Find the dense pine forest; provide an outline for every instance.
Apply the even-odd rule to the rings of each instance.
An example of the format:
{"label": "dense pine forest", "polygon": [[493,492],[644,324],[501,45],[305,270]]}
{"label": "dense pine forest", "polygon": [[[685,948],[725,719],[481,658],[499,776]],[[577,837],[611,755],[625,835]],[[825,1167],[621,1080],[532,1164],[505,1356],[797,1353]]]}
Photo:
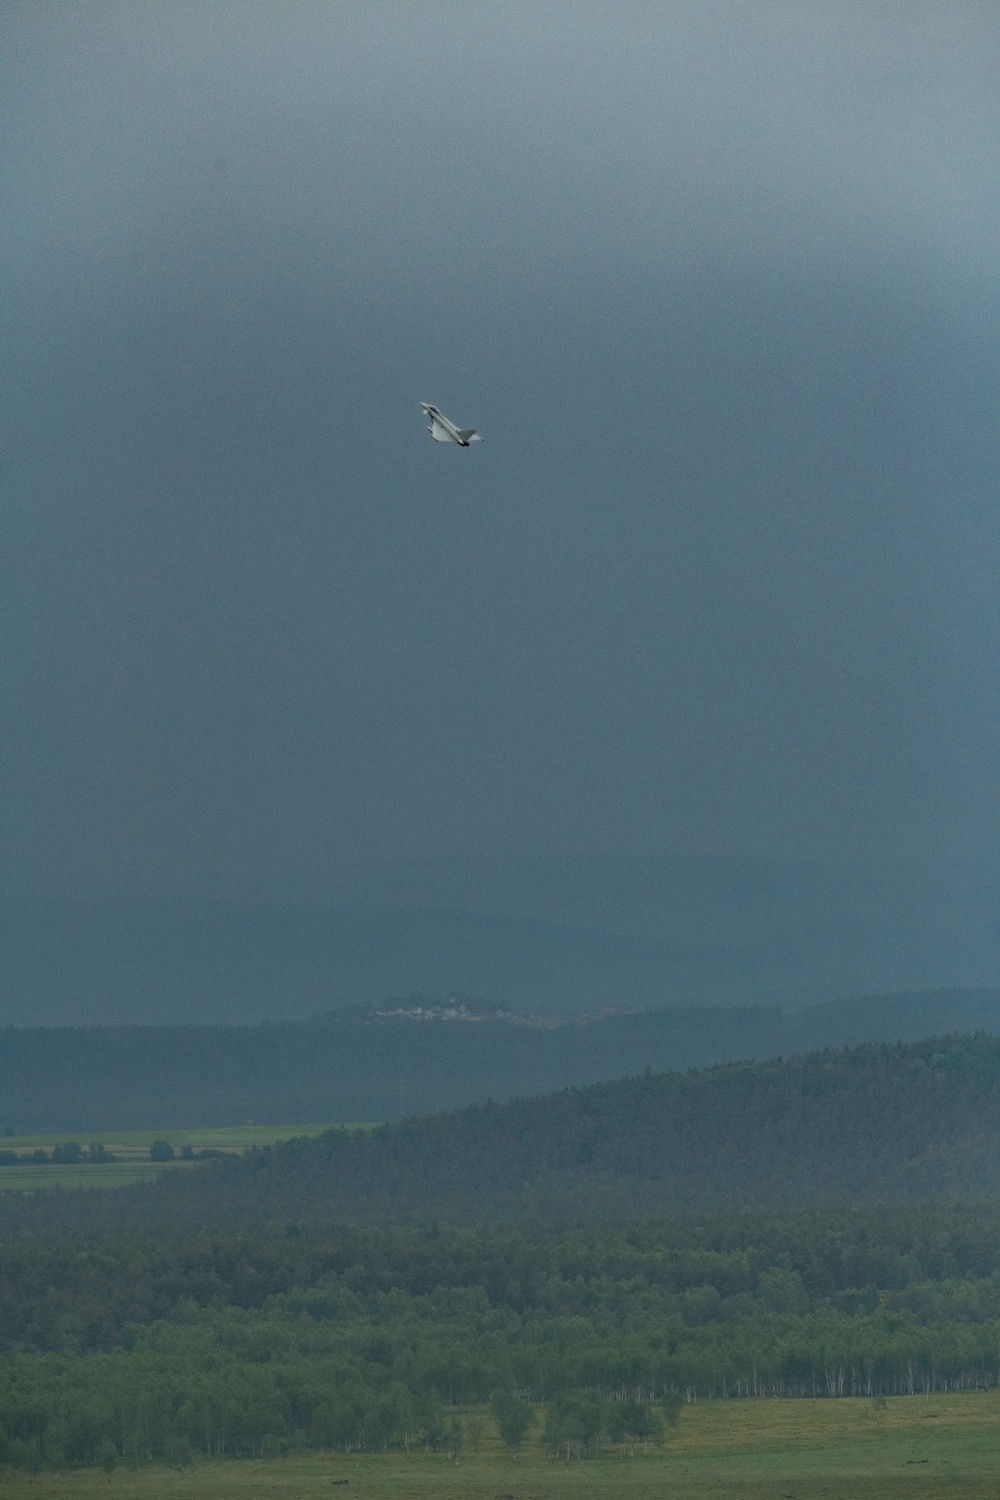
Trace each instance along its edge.
{"label": "dense pine forest", "polygon": [[983,990],[934,992],[839,1001],[792,1012],[773,1007],[667,1008],[591,1016],[531,1017],[505,1013],[459,997],[411,995],[376,1009],[335,1010],[305,1022],[247,1026],[0,1028],[0,1129],[99,1133],[119,1129],[274,1123],[384,1120],[578,1086],[652,1069],[680,1070],[722,1062],[766,1058],[871,1041],[906,1041],[958,1032],[1000,1033],[1000,992]]}
{"label": "dense pine forest", "polygon": [[514,1446],[532,1422],[547,1443],[666,1440],[685,1402],[698,1397],[881,1395],[996,1386],[1000,1377],[1000,1208],[995,1204],[946,1203],[705,1215],[604,1226],[349,1229],[293,1222],[242,1230],[175,1228],[18,1232],[0,1243],[4,1298],[0,1315],[0,1459],[18,1465],[167,1458],[182,1463],[194,1452],[253,1455],[307,1447],[345,1450],[407,1445],[460,1448],[464,1429],[457,1410],[482,1405]]}
{"label": "dense pine forest", "polygon": [[161,1176],[155,1183],[109,1191],[2,1195],[0,1225],[182,1219],[202,1222],[307,1217],[374,1223],[437,1218],[456,1223],[506,1219],[625,1218],[686,1208],[711,1210],[742,1204],[794,1204],[853,1199],[991,1195],[1000,1192],[1000,1038],[962,1037],[893,1046],[875,1045],[760,1064],[728,1064],[698,1072],[646,1075],[504,1104],[485,1104],[354,1133],[337,1129]]}
{"label": "dense pine forest", "polygon": [[162,1174],[155,1183],[127,1189],[5,1193],[0,1204],[0,1461],[15,1467],[163,1459],[183,1464],[199,1453],[252,1456],[312,1448],[345,1452],[422,1445],[456,1455],[478,1421],[515,1447],[528,1432],[551,1451],[582,1456],[600,1446],[668,1443],[687,1402],[698,1398],[882,1396],[1000,1386],[1000,1040],[984,1036],[884,1045],[678,1074],[656,1074],[385,1125],[370,1132],[333,1131]]}

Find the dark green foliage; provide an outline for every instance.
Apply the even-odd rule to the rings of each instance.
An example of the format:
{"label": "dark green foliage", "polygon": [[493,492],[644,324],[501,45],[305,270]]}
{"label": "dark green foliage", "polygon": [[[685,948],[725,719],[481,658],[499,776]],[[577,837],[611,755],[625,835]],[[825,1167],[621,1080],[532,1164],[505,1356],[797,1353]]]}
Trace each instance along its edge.
{"label": "dark green foliage", "polygon": [[52,1163],[70,1164],[77,1165],[83,1158],[83,1149],[76,1140],[58,1145],[52,1148],[51,1157]]}
{"label": "dark green foliage", "polygon": [[683,1399],[678,1389],[670,1389],[664,1393],[660,1403],[660,1413],[664,1422],[671,1427],[677,1426],[683,1406]]}
{"label": "dark green foliage", "polygon": [[[692,1329],[717,1327],[746,1319],[797,1319],[832,1311],[853,1319],[887,1311],[928,1324],[957,1320],[969,1326],[1000,1320],[1000,1204],[983,1202],[867,1204],[690,1216],[599,1226],[356,1229],[304,1224],[236,1229],[158,1225],[16,1231],[0,1237],[0,1354],[72,1347],[91,1352],[128,1348],[137,1328],[162,1320],[181,1325],[210,1308],[229,1307],[252,1311],[281,1303],[319,1321],[375,1316],[386,1298],[407,1297],[432,1311],[451,1307],[470,1317],[485,1306],[524,1321],[606,1317],[641,1329],[644,1313]],[[484,1399],[511,1388],[509,1371],[485,1390]]]}
{"label": "dark green foliage", "polygon": [[464,1431],[461,1421],[453,1416],[445,1425],[442,1447],[443,1445],[451,1462],[457,1462],[464,1446]]}
{"label": "dark green foliage", "polygon": [[78,1165],[92,1163],[109,1163],[115,1160],[114,1154],[110,1152],[100,1143],[92,1143],[85,1150],[75,1141],[55,1145],[50,1154],[39,1148],[30,1153],[23,1154],[9,1150],[0,1150],[0,1165],[5,1166],[48,1164]]}
{"label": "dark green foliage", "polygon": [[631,1447],[636,1443],[652,1442],[658,1444],[663,1440],[665,1428],[663,1418],[653,1405],[630,1399],[608,1403],[603,1420],[603,1430],[611,1441],[624,1447]]}
{"label": "dark green foliage", "polygon": [[167,1162],[173,1160],[174,1156],[174,1150],[172,1146],[169,1142],[162,1140],[156,1140],[151,1143],[149,1154],[151,1161],[158,1162]]}
{"label": "dark green foliage", "polygon": [[[290,1141],[116,1192],[34,1196],[7,1194],[0,1202],[0,1223],[158,1218],[215,1221],[324,1216],[357,1222],[595,1217],[618,1218],[690,1208],[1000,1193],[1000,1039],[975,1037],[932,1040],[906,1046],[879,1045],[761,1064],[732,1064],[691,1074],[654,1074],[502,1105],[477,1105],[456,1113],[394,1123],[370,1132],[335,1131]],[[776,1310],[795,1311],[795,1289],[775,1287]]]}
{"label": "dark green foliage", "polygon": [[557,1397],[548,1406],[543,1437],[544,1444],[551,1455],[569,1461],[597,1453],[602,1438],[618,1445],[623,1455],[634,1450],[636,1444],[659,1444],[663,1441],[667,1424],[676,1426],[682,1402],[679,1392],[670,1390],[660,1405],[630,1397],[609,1398],[594,1388],[568,1392]]}
{"label": "dark green foliage", "polygon": [[585,1454],[594,1452],[606,1423],[604,1405],[597,1391],[587,1390],[580,1392],[572,1392],[558,1397],[549,1405],[544,1434],[544,1442],[547,1449],[554,1454],[564,1454],[568,1462],[571,1457],[579,1459]]}
{"label": "dark green foliage", "polygon": [[[458,1459],[464,1436],[454,1406],[491,1401],[503,1442],[515,1449],[529,1419],[540,1422],[550,1454],[574,1462],[612,1442],[622,1454],[661,1440],[687,1399],[704,1395],[869,1396],[999,1385],[1000,1373],[1000,1041],[982,1037],[857,1050],[685,1075],[657,1075],[383,1127],[369,1134],[334,1132],[171,1174],[141,1189],[6,1195],[0,1253],[0,1461],[22,1468],[63,1461],[105,1465],[160,1456],[181,1467],[200,1453],[279,1454],[304,1445],[346,1450],[422,1444]],[[941,1188],[963,1187],[979,1198],[920,1201]],[[552,1222],[571,1205],[590,1222]],[[352,1215],[353,1225],[320,1223],[321,1214]],[[689,1204],[688,1212],[654,1216],[664,1204]],[[703,1203],[729,1203],[725,1213],[698,1211]],[[396,1217],[393,1228],[362,1222]]]}
{"label": "dark green foliage", "polygon": [[516,1452],[523,1442],[533,1422],[533,1408],[529,1402],[510,1392],[496,1392],[491,1400],[491,1411],[497,1426],[499,1438],[503,1445]]}
{"label": "dark green foliage", "polygon": [[1000,1377],[1000,1203],[980,1202],[757,1211],[603,1226],[352,1229],[302,1223],[230,1230],[171,1226],[22,1231],[0,1238],[0,1463],[131,1462],[159,1456],[180,1467],[200,1453],[279,1454],[301,1445],[344,1450],[422,1445],[458,1458],[464,1435],[453,1406],[490,1400],[504,1442],[515,1449],[531,1420],[540,1425],[552,1456],[574,1461],[612,1443],[626,1456],[638,1445],[661,1442],[688,1397],[756,1394],[823,1397],[996,1386]]}

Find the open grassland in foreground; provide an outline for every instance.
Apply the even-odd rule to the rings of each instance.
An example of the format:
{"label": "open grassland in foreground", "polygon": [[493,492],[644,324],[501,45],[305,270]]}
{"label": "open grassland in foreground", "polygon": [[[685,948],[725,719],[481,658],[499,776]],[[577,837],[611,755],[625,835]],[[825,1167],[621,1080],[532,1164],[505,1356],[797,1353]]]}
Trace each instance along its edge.
{"label": "open grassland in foreground", "polygon": [[[96,1141],[91,1134],[73,1136],[71,1132],[0,1137],[0,1150],[15,1152],[22,1160],[14,1165],[0,1165],[0,1190],[32,1191],[55,1187],[116,1187],[154,1179],[160,1171],[191,1167],[205,1151],[225,1155],[239,1155],[254,1146],[262,1146],[300,1136],[316,1136],[332,1128],[351,1130],[372,1128],[367,1125],[246,1125],[240,1126],[103,1132]],[[65,1147],[71,1140],[82,1146],[85,1158],[90,1155],[92,1145],[100,1145],[114,1160],[83,1160],[77,1163],[32,1161],[33,1153],[41,1151],[50,1156],[54,1148]],[[150,1161],[150,1151],[154,1142],[166,1142],[175,1153],[172,1161]]]}
{"label": "open grassland in foreground", "polygon": [[[623,1497],[701,1500],[707,1495],[730,1500],[892,1500],[918,1496],[918,1500],[996,1500],[1000,1493],[1000,1394],[994,1391],[947,1396],[891,1398],[881,1410],[865,1399],[818,1400],[734,1400],[699,1403],[684,1408],[679,1425],[662,1449],[622,1459],[614,1449],[580,1461],[553,1460],[529,1443],[516,1459],[487,1437],[453,1464],[441,1453],[309,1456],[256,1460],[204,1460],[181,1470],[157,1463],[132,1472],[119,1467],[109,1476],[97,1468],[3,1478],[3,1494],[33,1500],[56,1495],[72,1500],[228,1500],[254,1496],[264,1500],[309,1500],[317,1496],[344,1495],[356,1500],[618,1500]],[[466,1412],[465,1426],[493,1432],[492,1424]]]}

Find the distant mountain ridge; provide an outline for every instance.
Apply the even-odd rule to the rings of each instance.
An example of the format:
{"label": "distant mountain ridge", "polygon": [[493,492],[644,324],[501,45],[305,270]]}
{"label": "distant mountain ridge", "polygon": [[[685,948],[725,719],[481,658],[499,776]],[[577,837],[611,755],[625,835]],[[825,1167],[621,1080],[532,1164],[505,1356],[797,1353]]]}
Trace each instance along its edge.
{"label": "distant mountain ridge", "polygon": [[60,900],[0,896],[0,1020],[12,1024],[231,1024],[304,1019],[317,1010],[376,1002],[393,992],[463,990],[507,1008],[575,1011],[609,1004],[644,1005],[738,993],[755,961],[748,949],[674,942],[564,924],[448,909],[338,905],[284,905],[184,900]]}
{"label": "distant mountain ridge", "polygon": [[639,1073],[648,1068],[676,1071],[741,1060],[760,1060],[864,1042],[905,1042],[959,1032],[1000,1034],[1000,990],[982,990],[861,998],[786,1012],[776,1007],[678,1008],[620,1011],[587,1016],[527,1016],[498,1010],[458,996],[406,996],[376,1008],[331,1011],[306,1021],[253,1026],[0,1028],[0,1126],[23,1132],[57,1130],[91,1135],[121,1129],[269,1123],[280,1124],[392,1119],[459,1107],[470,1103],[537,1095]]}
{"label": "distant mountain ridge", "polygon": [[464,992],[505,1010],[539,1013],[692,1006],[782,1005],[786,1009],[845,996],[1000,984],[1000,866],[934,861],[871,866],[801,861],[744,861],[678,858],[662,860],[489,861],[468,869],[451,862],[341,872],[323,899],[214,898],[131,892],[71,896],[0,888],[0,1023],[19,1025],[230,1024],[303,1020],[316,1011],[380,1002],[392,994]]}

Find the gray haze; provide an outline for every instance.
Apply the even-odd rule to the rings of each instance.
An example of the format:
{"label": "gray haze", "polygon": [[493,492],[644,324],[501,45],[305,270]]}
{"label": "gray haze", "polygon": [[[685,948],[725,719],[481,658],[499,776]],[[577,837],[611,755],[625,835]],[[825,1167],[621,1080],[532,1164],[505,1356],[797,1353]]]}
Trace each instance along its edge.
{"label": "gray haze", "polygon": [[[657,4],[99,3],[27,0],[0,8],[2,482],[0,885],[18,896],[385,904],[470,910],[716,946],[761,941],[817,996],[863,984],[997,982],[998,775],[999,14],[994,4]],[[425,436],[420,399],[484,434],[477,450],[443,449]]]}

